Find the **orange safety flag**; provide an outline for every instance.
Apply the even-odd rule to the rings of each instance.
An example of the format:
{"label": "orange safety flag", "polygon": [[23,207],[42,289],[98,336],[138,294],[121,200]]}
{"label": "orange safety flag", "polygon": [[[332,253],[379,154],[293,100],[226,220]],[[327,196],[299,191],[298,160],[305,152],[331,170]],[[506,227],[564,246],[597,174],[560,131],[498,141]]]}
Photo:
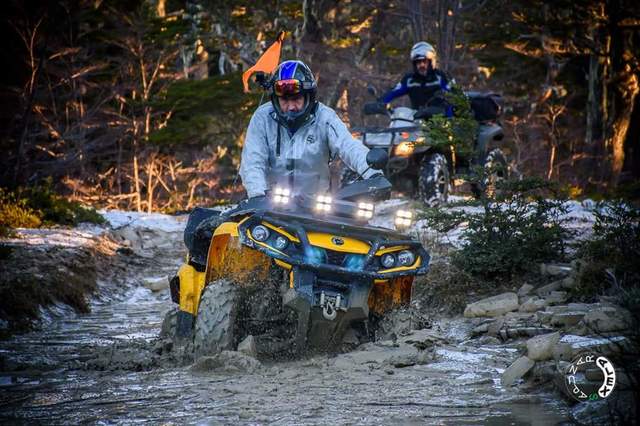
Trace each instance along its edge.
{"label": "orange safety flag", "polygon": [[281,49],[282,43],[285,37],[285,33],[283,30],[278,36],[276,41],[268,48],[258,60],[255,65],[244,72],[242,77],[245,93],[249,92],[248,80],[251,75],[256,72],[263,72],[269,74],[273,72],[277,67],[279,63]]}

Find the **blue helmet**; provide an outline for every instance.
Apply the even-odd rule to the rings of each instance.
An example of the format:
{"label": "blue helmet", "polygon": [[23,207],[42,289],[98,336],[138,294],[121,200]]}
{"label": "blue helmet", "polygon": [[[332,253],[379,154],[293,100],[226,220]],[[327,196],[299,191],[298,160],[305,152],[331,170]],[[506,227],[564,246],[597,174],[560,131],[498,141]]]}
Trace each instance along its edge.
{"label": "blue helmet", "polygon": [[[290,129],[294,130],[298,128],[308,121],[317,108],[318,103],[316,98],[317,86],[314,76],[308,66],[301,61],[297,60],[288,60],[280,64],[274,72],[271,82],[271,101],[280,121]],[[300,95],[301,93],[305,98],[305,103],[303,109],[297,112],[285,112],[281,110],[278,99],[280,97],[287,97]]]}

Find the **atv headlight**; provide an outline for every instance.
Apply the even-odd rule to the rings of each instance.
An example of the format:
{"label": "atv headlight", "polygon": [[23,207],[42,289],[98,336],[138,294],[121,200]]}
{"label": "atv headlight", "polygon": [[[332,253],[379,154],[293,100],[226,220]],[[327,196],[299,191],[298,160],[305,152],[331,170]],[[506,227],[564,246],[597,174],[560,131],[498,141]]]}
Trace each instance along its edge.
{"label": "atv headlight", "polygon": [[263,242],[267,240],[270,234],[268,229],[265,226],[261,225],[256,225],[251,231],[251,233],[253,237],[256,241]]}
{"label": "atv headlight", "polygon": [[283,236],[278,235],[275,239],[273,246],[278,250],[284,250],[287,246],[289,242],[287,238]]}
{"label": "atv headlight", "polygon": [[381,264],[384,268],[392,268],[396,263],[396,258],[393,254],[389,253],[387,253],[382,256],[380,260]]}
{"label": "atv headlight", "polygon": [[412,142],[405,141],[400,143],[395,147],[395,154],[398,156],[407,157],[411,155],[413,153],[414,149],[414,143]]}
{"label": "atv headlight", "polygon": [[273,202],[276,204],[287,204],[289,201],[290,195],[290,191],[288,188],[276,187],[274,191]]}
{"label": "atv headlight", "polygon": [[316,210],[320,212],[329,212],[331,209],[332,198],[329,196],[322,195],[318,195],[316,199]]}
{"label": "atv headlight", "polygon": [[409,266],[413,265],[416,259],[414,253],[408,250],[403,250],[398,253],[398,261],[400,265],[405,266]]}
{"label": "atv headlight", "polygon": [[396,213],[395,224],[397,228],[406,228],[411,226],[412,224],[413,213],[409,211],[399,210]]}
{"label": "atv headlight", "polygon": [[358,206],[357,217],[361,218],[370,219],[373,217],[374,207],[374,205],[370,203],[358,203]]}

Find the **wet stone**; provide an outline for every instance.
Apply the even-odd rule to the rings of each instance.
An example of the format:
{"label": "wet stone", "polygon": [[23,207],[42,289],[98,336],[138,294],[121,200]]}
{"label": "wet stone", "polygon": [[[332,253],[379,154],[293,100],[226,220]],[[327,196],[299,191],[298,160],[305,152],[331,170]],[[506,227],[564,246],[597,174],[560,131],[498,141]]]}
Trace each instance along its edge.
{"label": "wet stone", "polygon": [[261,363],[257,360],[242,353],[234,351],[224,351],[214,356],[208,356],[199,358],[191,367],[190,370],[194,372],[211,372],[234,373],[253,373],[261,367]]}
{"label": "wet stone", "polygon": [[583,324],[587,330],[593,333],[598,333],[620,331],[631,328],[633,321],[632,316],[630,312],[622,308],[606,307],[605,307],[587,312],[583,319]]}
{"label": "wet stone", "polygon": [[561,289],[562,287],[562,281],[564,280],[558,280],[546,285],[545,285],[541,287],[536,290],[536,294],[541,297],[547,296],[549,294],[553,291],[557,291]]}
{"label": "wet stone", "polygon": [[527,356],[534,361],[542,361],[550,359],[553,357],[553,349],[560,338],[560,333],[555,331],[554,333],[539,335],[528,340],[526,344],[527,348]]}
{"label": "wet stone", "polygon": [[568,297],[568,296],[567,292],[563,291],[553,291],[543,299],[547,302],[546,303],[550,305],[563,303],[567,301]]}
{"label": "wet stone", "polygon": [[502,385],[506,387],[510,386],[516,382],[517,380],[521,378],[534,366],[535,362],[527,357],[523,356],[518,359],[506,369],[502,375],[501,381]]}
{"label": "wet stone", "polygon": [[629,343],[627,339],[622,336],[618,336],[607,338],[594,337],[571,335],[564,335],[558,342],[553,349],[553,355],[556,360],[570,361],[577,355],[582,352],[593,352],[604,355],[619,352],[628,347]]}
{"label": "wet stone", "polygon": [[585,312],[577,311],[569,312],[557,313],[552,316],[550,321],[552,325],[566,327],[575,325],[579,323],[585,315]]}
{"label": "wet stone", "polygon": [[547,301],[536,296],[534,296],[527,299],[519,308],[520,312],[535,312],[545,308],[547,305]]}
{"label": "wet stone", "polygon": [[237,350],[241,353],[245,355],[249,356],[253,358],[257,358],[257,350],[256,341],[253,335],[249,335],[239,344]]}
{"label": "wet stone", "polygon": [[516,293],[510,292],[509,292],[483,299],[479,301],[469,304],[464,311],[464,316],[469,318],[473,317],[488,316],[492,317],[501,315],[508,312],[513,311],[518,309],[518,298]]}
{"label": "wet stone", "polygon": [[530,294],[530,293],[534,288],[534,286],[529,284],[523,284],[518,291],[517,294],[520,297],[526,296]]}
{"label": "wet stone", "polygon": [[565,275],[569,275],[572,271],[572,266],[569,264],[547,264],[543,263],[539,265],[541,274],[546,275],[559,276]]}

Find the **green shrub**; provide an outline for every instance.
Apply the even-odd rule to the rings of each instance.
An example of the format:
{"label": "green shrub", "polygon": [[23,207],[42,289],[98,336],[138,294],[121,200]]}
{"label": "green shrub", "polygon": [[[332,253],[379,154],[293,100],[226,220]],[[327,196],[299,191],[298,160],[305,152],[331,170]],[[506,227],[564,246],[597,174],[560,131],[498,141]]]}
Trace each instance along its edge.
{"label": "green shrub", "polygon": [[86,207],[76,201],[70,201],[54,193],[51,179],[47,179],[42,184],[27,188],[18,188],[14,193],[0,187],[0,236],[8,236],[12,234],[11,230],[18,227],[35,228],[44,225],[60,224],[74,226],[82,222],[104,223],[105,219],[91,207]]}
{"label": "green shrub", "polygon": [[424,132],[429,135],[429,144],[441,152],[449,152],[452,145],[455,150],[456,155],[462,158],[469,158],[473,153],[473,146],[475,137],[477,132],[478,124],[473,115],[469,101],[460,88],[454,87],[451,92],[447,92],[444,96],[447,103],[453,107],[454,116],[450,118],[445,117],[441,114],[437,114],[429,119],[424,126]]}
{"label": "green shrub", "polygon": [[640,209],[627,204],[620,200],[600,202],[594,211],[596,221],[593,228],[593,237],[582,244],[578,251],[578,258],[582,260],[577,279],[578,283],[575,291],[587,298],[600,294],[613,285],[618,293],[623,293],[637,296],[640,285],[640,271],[637,266],[640,258]]}
{"label": "green shrub", "polygon": [[56,194],[53,189],[52,180],[49,178],[42,183],[28,188],[19,188],[17,192],[18,196],[26,201],[26,205],[36,212],[41,220],[46,225],[57,224],[74,226],[82,222],[103,223],[105,222],[104,218],[91,207],[86,207],[76,201],[70,201]]}
{"label": "green shrub", "polygon": [[468,222],[468,227],[461,233],[466,245],[452,254],[452,260],[456,266],[475,276],[492,279],[499,278],[510,278],[517,274],[528,270],[536,263],[560,259],[564,256],[566,240],[571,234],[565,226],[566,219],[562,216],[568,211],[563,200],[545,198],[545,190],[549,190],[549,184],[541,185],[540,180],[533,179],[510,183],[501,184],[500,196],[482,197],[479,202],[482,212],[449,211],[427,211],[424,216],[429,226],[440,232],[447,232],[463,222]]}
{"label": "green shrub", "polygon": [[40,218],[37,213],[32,210],[27,204],[27,200],[19,198],[13,193],[0,188],[0,237],[6,237],[12,234],[11,230],[18,227],[31,228],[40,226],[41,222]]}

